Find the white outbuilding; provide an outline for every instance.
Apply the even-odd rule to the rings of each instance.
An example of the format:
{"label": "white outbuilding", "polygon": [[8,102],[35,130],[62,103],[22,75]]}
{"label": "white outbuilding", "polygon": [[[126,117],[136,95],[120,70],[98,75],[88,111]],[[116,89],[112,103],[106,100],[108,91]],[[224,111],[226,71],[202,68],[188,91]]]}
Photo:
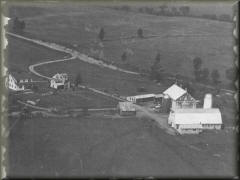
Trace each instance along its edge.
{"label": "white outbuilding", "polygon": [[220,110],[217,108],[206,108],[208,109],[201,108],[197,108],[193,109],[191,108],[189,109],[172,109],[169,115],[168,122],[168,124],[177,130],[180,134],[191,133],[198,133],[202,131],[204,129],[221,129],[222,125],[222,118]]}
{"label": "white outbuilding", "polygon": [[122,116],[135,115],[136,115],[136,110],[132,102],[119,102],[118,106],[117,107],[118,110],[120,115]]}
{"label": "white outbuilding", "polygon": [[141,95],[131,96],[126,97],[126,100],[134,103],[139,103],[143,102],[154,101],[155,95],[156,94],[145,94]]}

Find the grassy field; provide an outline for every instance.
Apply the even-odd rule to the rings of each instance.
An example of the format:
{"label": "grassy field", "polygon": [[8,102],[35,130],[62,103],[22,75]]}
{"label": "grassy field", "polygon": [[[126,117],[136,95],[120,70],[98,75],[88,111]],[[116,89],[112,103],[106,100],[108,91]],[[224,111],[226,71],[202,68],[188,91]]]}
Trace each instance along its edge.
{"label": "grassy field", "polygon": [[[91,117],[73,118],[36,118],[21,120],[13,127],[9,137],[9,166],[8,168],[9,176],[18,176],[57,177],[106,176],[159,176],[163,177],[168,176],[178,177],[187,176],[233,176],[236,174],[234,161],[236,159],[234,150],[235,135],[231,130],[227,132],[226,130],[213,132],[206,132],[200,135],[172,136],[165,133],[152,122],[146,119],[128,118],[120,118],[116,116],[109,117],[97,116],[89,116]],[[10,119],[10,124],[14,123],[16,119]]]}
{"label": "grassy field", "polygon": [[[82,80],[82,84],[95,88],[109,92],[121,95],[130,95],[143,94],[148,92],[151,93],[160,93],[168,87],[162,86],[158,86],[156,83],[149,81],[149,79],[134,75],[128,74],[123,73],[105,68],[102,68],[98,66],[85,63],[77,59],[69,62],[62,62],[50,64],[46,66],[40,66],[35,69],[42,74],[52,77],[57,72],[61,73],[62,72],[69,74],[70,81],[74,82],[76,77],[78,73],[81,73]],[[137,90],[143,86],[147,92],[138,92]]]}
{"label": "grassy field", "polygon": [[63,57],[67,55],[66,54],[59,52],[51,50],[35,45],[35,44],[24,41],[11,37],[8,36],[8,45],[6,53],[7,65],[8,69],[9,67],[9,72],[14,74],[14,77],[18,79],[21,78],[31,78],[34,80],[40,79],[38,77],[30,73],[29,69],[28,71],[28,66],[34,64],[38,62],[45,62],[43,61],[58,59]]}
{"label": "grassy field", "polygon": [[[141,70],[148,70],[155,58],[157,52],[161,52],[161,62],[166,72],[170,72],[173,74],[180,74],[189,77],[193,77],[192,61],[194,57],[201,57],[203,61],[203,66],[211,70],[215,68],[219,70],[223,83],[228,85],[229,81],[225,77],[225,70],[233,66],[233,59],[232,46],[233,42],[232,35],[232,23],[192,18],[180,17],[165,17],[142,14],[130,12],[128,13],[107,8],[100,6],[69,5],[61,9],[62,5],[55,4],[45,8],[39,5],[38,16],[23,15],[26,25],[26,35],[32,36],[37,38],[62,44],[74,45],[79,51],[96,57],[100,57],[110,62],[114,62],[121,67],[134,66]],[[104,27],[106,33],[104,42],[100,43],[97,38],[100,27]],[[136,38],[136,32],[139,27],[143,28],[146,38],[142,39]],[[127,63],[121,61],[121,56],[124,51],[128,51],[128,58]],[[150,38],[152,35],[155,35],[159,37]],[[21,18],[21,9],[18,13]]]}

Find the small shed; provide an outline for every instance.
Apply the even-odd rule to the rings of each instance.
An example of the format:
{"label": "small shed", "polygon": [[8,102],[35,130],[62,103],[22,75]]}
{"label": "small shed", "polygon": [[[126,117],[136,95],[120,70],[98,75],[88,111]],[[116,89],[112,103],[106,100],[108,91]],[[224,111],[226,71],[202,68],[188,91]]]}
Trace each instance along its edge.
{"label": "small shed", "polygon": [[132,102],[119,102],[118,106],[117,107],[120,115],[123,116],[136,115],[136,111],[135,107],[134,107]]}
{"label": "small shed", "polygon": [[[184,132],[185,133],[186,131],[191,132],[195,131],[195,132],[199,131],[199,133],[201,129],[221,129],[222,125],[222,119],[220,110],[217,108],[206,109],[198,108],[194,109],[190,108],[191,109],[175,109],[170,112],[168,120],[168,124],[174,128],[178,131],[182,133]],[[188,127],[187,129],[184,127]]]}

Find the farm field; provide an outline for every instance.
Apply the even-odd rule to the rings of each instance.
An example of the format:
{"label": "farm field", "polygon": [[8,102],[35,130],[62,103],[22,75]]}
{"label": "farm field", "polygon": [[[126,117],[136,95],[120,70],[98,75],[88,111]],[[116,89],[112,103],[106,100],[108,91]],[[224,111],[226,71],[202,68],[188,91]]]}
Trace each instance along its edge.
{"label": "farm field", "polygon": [[[46,108],[56,108],[61,111],[61,110],[65,110],[87,108],[116,108],[118,101],[108,97],[97,94],[88,90],[83,89],[79,89],[74,91],[70,90],[66,91],[60,91],[55,94],[49,95],[45,95],[45,96],[40,93],[37,93],[22,95],[15,97],[24,102],[28,100],[35,101],[38,99],[40,99],[39,103],[37,103],[37,107],[38,106]],[[49,89],[47,93],[51,91],[53,89]]]}
{"label": "farm field", "polygon": [[31,78],[34,80],[42,80],[44,79],[40,79],[36,76],[30,73],[28,69],[28,66],[34,64],[38,62],[43,62],[48,60],[52,60],[62,58],[67,55],[66,54],[48,49],[46,48],[35,45],[35,44],[20,40],[19,39],[8,36],[8,45],[6,53],[7,65],[9,72],[13,73],[15,78],[19,79],[24,78]]}
{"label": "farm field", "polygon": [[[203,19],[180,17],[167,17],[155,16],[130,12],[125,12],[104,7],[105,6],[87,6],[74,4],[75,7],[69,5],[62,9],[60,5],[55,4],[46,8],[42,7],[38,9],[38,15],[25,15],[23,19],[26,21],[26,35],[40,39],[70,46],[74,46],[79,51],[88,55],[101,58],[109,62],[113,62],[121,67],[137,69],[141,71],[148,71],[153,62],[158,51],[161,55],[161,62],[166,72],[170,72],[174,74],[180,74],[188,77],[193,78],[193,70],[192,61],[194,57],[200,57],[203,61],[203,66],[211,70],[217,68],[219,72],[224,85],[230,83],[225,77],[225,70],[234,66],[232,48],[233,41],[232,36],[232,24],[227,22],[212,21]],[[104,42],[98,42],[97,37],[100,27],[104,27],[106,33]],[[136,38],[136,30],[141,27],[144,31],[145,38],[141,39]],[[128,55],[127,62],[121,62],[121,55],[125,50]],[[150,38],[154,35],[158,37]],[[20,10],[19,14],[21,18]],[[55,9],[51,12],[54,7]]]}
{"label": "farm field", "polygon": [[[235,136],[233,131],[228,131],[205,132],[199,135],[172,136],[165,133],[155,124],[147,119],[127,118],[120,118],[114,115],[108,117],[92,115],[88,117],[74,118],[36,118],[21,120],[14,126],[9,136],[9,165],[8,169],[10,177],[18,176],[51,177],[79,177],[90,176],[94,177],[117,176],[125,177],[132,176],[142,176],[179,177],[200,175],[203,176],[232,176],[236,173],[235,169],[234,158]],[[12,124],[17,119],[10,119],[8,123]],[[169,168],[174,169],[170,173]]]}
{"label": "farm field", "polygon": [[[49,64],[46,67],[45,65],[37,67],[36,70],[42,74],[51,77],[57,73],[61,73],[65,72],[69,75],[70,81],[74,82],[76,76],[80,73],[82,78],[82,84],[91,87],[108,92],[114,93],[120,95],[126,95],[126,96],[139,94],[150,93],[159,93],[168,87],[162,85],[158,85],[146,78],[135,75],[127,74],[112,70],[106,68],[102,68],[98,66],[89,64],[76,59],[76,60],[62,62]],[[138,92],[137,90],[143,86],[147,92]]]}

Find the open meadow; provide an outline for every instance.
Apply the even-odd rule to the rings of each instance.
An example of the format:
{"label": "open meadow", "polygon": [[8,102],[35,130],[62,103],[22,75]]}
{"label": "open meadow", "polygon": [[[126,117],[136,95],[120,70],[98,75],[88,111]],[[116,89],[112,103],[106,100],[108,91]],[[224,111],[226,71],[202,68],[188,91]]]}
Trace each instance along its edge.
{"label": "open meadow", "polygon": [[[31,10],[22,12],[20,7],[17,11],[10,11],[11,15],[17,12],[20,18],[22,17],[26,24],[25,34],[28,36],[73,47],[81,52],[89,55],[115,64],[121,67],[129,68],[145,72],[149,70],[155,59],[157,53],[161,53],[161,63],[164,68],[165,72],[169,72],[172,74],[179,74],[194,79],[192,60],[196,57],[200,57],[203,61],[203,67],[207,67],[210,71],[214,69],[218,69],[220,74],[220,78],[224,85],[229,83],[225,76],[225,70],[234,67],[232,46],[233,44],[232,32],[233,28],[232,23],[188,17],[167,17],[150,15],[133,12],[126,12],[102,6],[87,6],[83,4],[72,4],[64,5],[63,9],[63,4],[53,3],[47,7],[40,4],[34,7],[37,12]],[[100,42],[97,37],[101,27],[104,28],[105,34],[104,42]],[[137,32],[138,27],[143,29],[144,38],[137,38]],[[123,52],[127,52],[127,60],[124,62],[120,59]],[[31,3],[28,8],[31,9]]]}
{"label": "open meadow", "polygon": [[[96,116],[92,115],[88,117],[68,118],[47,118],[37,117],[18,122],[9,135],[9,176],[16,177],[32,177],[85,177],[100,177],[119,176],[123,177],[144,176],[176,177],[193,176],[212,176],[216,177],[221,176],[231,176],[236,173],[235,165],[234,163],[236,158],[234,148],[236,146],[234,133],[230,130],[226,131],[205,132],[199,135],[171,136],[162,131],[155,123],[144,118],[141,119],[132,117],[126,118],[115,116]],[[14,123],[17,119],[10,119],[10,124]]]}

